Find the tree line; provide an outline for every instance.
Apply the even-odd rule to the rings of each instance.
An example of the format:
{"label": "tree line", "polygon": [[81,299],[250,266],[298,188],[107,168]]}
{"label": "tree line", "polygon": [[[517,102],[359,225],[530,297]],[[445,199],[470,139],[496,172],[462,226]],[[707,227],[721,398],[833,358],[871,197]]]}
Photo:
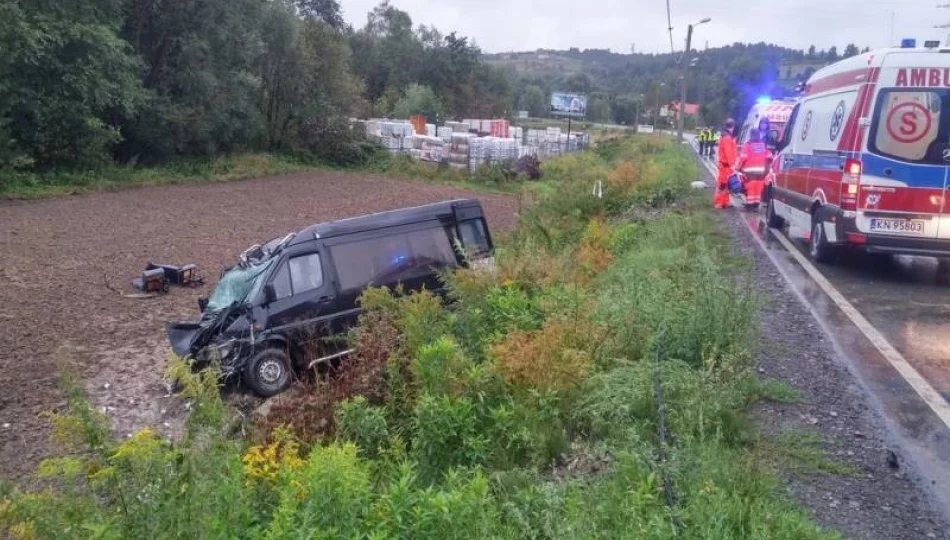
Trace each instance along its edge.
{"label": "tree line", "polygon": [[797,50],[764,43],[750,44],[736,43],[729,46],[672,54],[621,54],[602,49],[540,50],[528,53],[508,53],[489,55],[488,61],[505,69],[513,83],[516,109],[529,111],[532,116],[545,115],[547,110],[547,96],[553,91],[581,92],[588,94],[588,119],[598,122],[634,123],[638,120],[650,123],[657,108],[680,99],[680,81],[684,61],[690,64],[686,102],[701,104],[701,120],[707,124],[718,124],[728,117],[743,118],[756,99],[764,95],[779,98],[794,95],[796,85],[824,65],[862,52],[855,44],[848,44],[841,55],[835,46],[818,52],[814,46],[806,50]]}
{"label": "tree line", "polygon": [[357,134],[350,129],[350,116],[426,114],[435,120],[451,116],[508,114],[511,107],[511,88],[503,72],[483,63],[480,49],[465,37],[422,26],[415,28],[409,15],[385,1],[369,13],[364,28],[345,25],[338,0],[10,0],[0,3],[0,155],[0,169],[90,168],[112,163],[154,163],[240,151],[293,152],[341,163],[361,160]]}

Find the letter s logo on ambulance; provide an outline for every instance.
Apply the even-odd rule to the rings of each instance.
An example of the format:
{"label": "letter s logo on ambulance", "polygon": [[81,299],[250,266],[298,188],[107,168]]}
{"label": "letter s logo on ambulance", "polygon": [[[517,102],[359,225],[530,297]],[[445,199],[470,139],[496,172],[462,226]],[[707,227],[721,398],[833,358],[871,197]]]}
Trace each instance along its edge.
{"label": "letter s logo on ambulance", "polygon": [[950,68],[900,68],[897,73],[895,87],[945,87],[950,88]]}
{"label": "letter s logo on ambulance", "polygon": [[914,143],[923,139],[932,128],[932,117],[924,106],[915,102],[905,102],[894,107],[887,116],[886,128],[888,133],[895,141],[906,144]]}

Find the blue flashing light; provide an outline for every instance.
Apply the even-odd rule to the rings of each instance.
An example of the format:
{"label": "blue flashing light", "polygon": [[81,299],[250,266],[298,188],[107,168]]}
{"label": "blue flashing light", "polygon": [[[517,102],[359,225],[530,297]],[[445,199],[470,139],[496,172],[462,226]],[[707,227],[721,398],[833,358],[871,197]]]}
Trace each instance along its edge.
{"label": "blue flashing light", "polygon": [[756,103],[759,104],[768,104],[772,102],[772,98],[769,96],[761,96],[757,98]]}
{"label": "blue flashing light", "polygon": [[910,38],[904,38],[906,39],[902,39],[901,43],[900,48],[916,48],[916,39]]}

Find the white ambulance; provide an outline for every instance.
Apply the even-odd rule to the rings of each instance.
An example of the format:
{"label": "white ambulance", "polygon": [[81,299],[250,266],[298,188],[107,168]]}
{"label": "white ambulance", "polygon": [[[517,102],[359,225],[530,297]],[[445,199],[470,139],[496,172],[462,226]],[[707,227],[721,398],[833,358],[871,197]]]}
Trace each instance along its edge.
{"label": "white ambulance", "polygon": [[856,247],[872,252],[950,257],[950,209],[946,202],[950,172],[950,49],[908,47],[878,50],[853,57],[819,70],[806,83],[803,96],[795,107],[773,162],[767,220],[773,228],[788,224],[792,233],[809,241],[811,257],[822,262],[831,260],[839,247]]}

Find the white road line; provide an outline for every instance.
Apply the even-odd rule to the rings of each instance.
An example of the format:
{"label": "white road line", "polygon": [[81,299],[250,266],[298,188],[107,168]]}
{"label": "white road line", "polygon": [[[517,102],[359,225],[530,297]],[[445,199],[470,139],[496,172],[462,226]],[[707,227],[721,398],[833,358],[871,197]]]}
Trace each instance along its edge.
{"label": "white road line", "polygon": [[[773,231],[775,236],[791,256],[801,265],[811,278],[865,336],[949,429],[950,427],[950,405],[943,397],[903,356],[831,283],[807,258],[803,256],[786,236],[778,231]],[[712,163],[703,159],[703,164],[715,179],[716,169]],[[765,248],[764,244],[747,223],[753,237]]]}
{"label": "white road line", "polygon": [[822,275],[820,271],[805,258],[784,234],[778,233],[773,235],[806,271],[812,279],[833,301],[915,391],[921,398],[948,427],[950,427],[950,404],[930,384],[843,295]]}

